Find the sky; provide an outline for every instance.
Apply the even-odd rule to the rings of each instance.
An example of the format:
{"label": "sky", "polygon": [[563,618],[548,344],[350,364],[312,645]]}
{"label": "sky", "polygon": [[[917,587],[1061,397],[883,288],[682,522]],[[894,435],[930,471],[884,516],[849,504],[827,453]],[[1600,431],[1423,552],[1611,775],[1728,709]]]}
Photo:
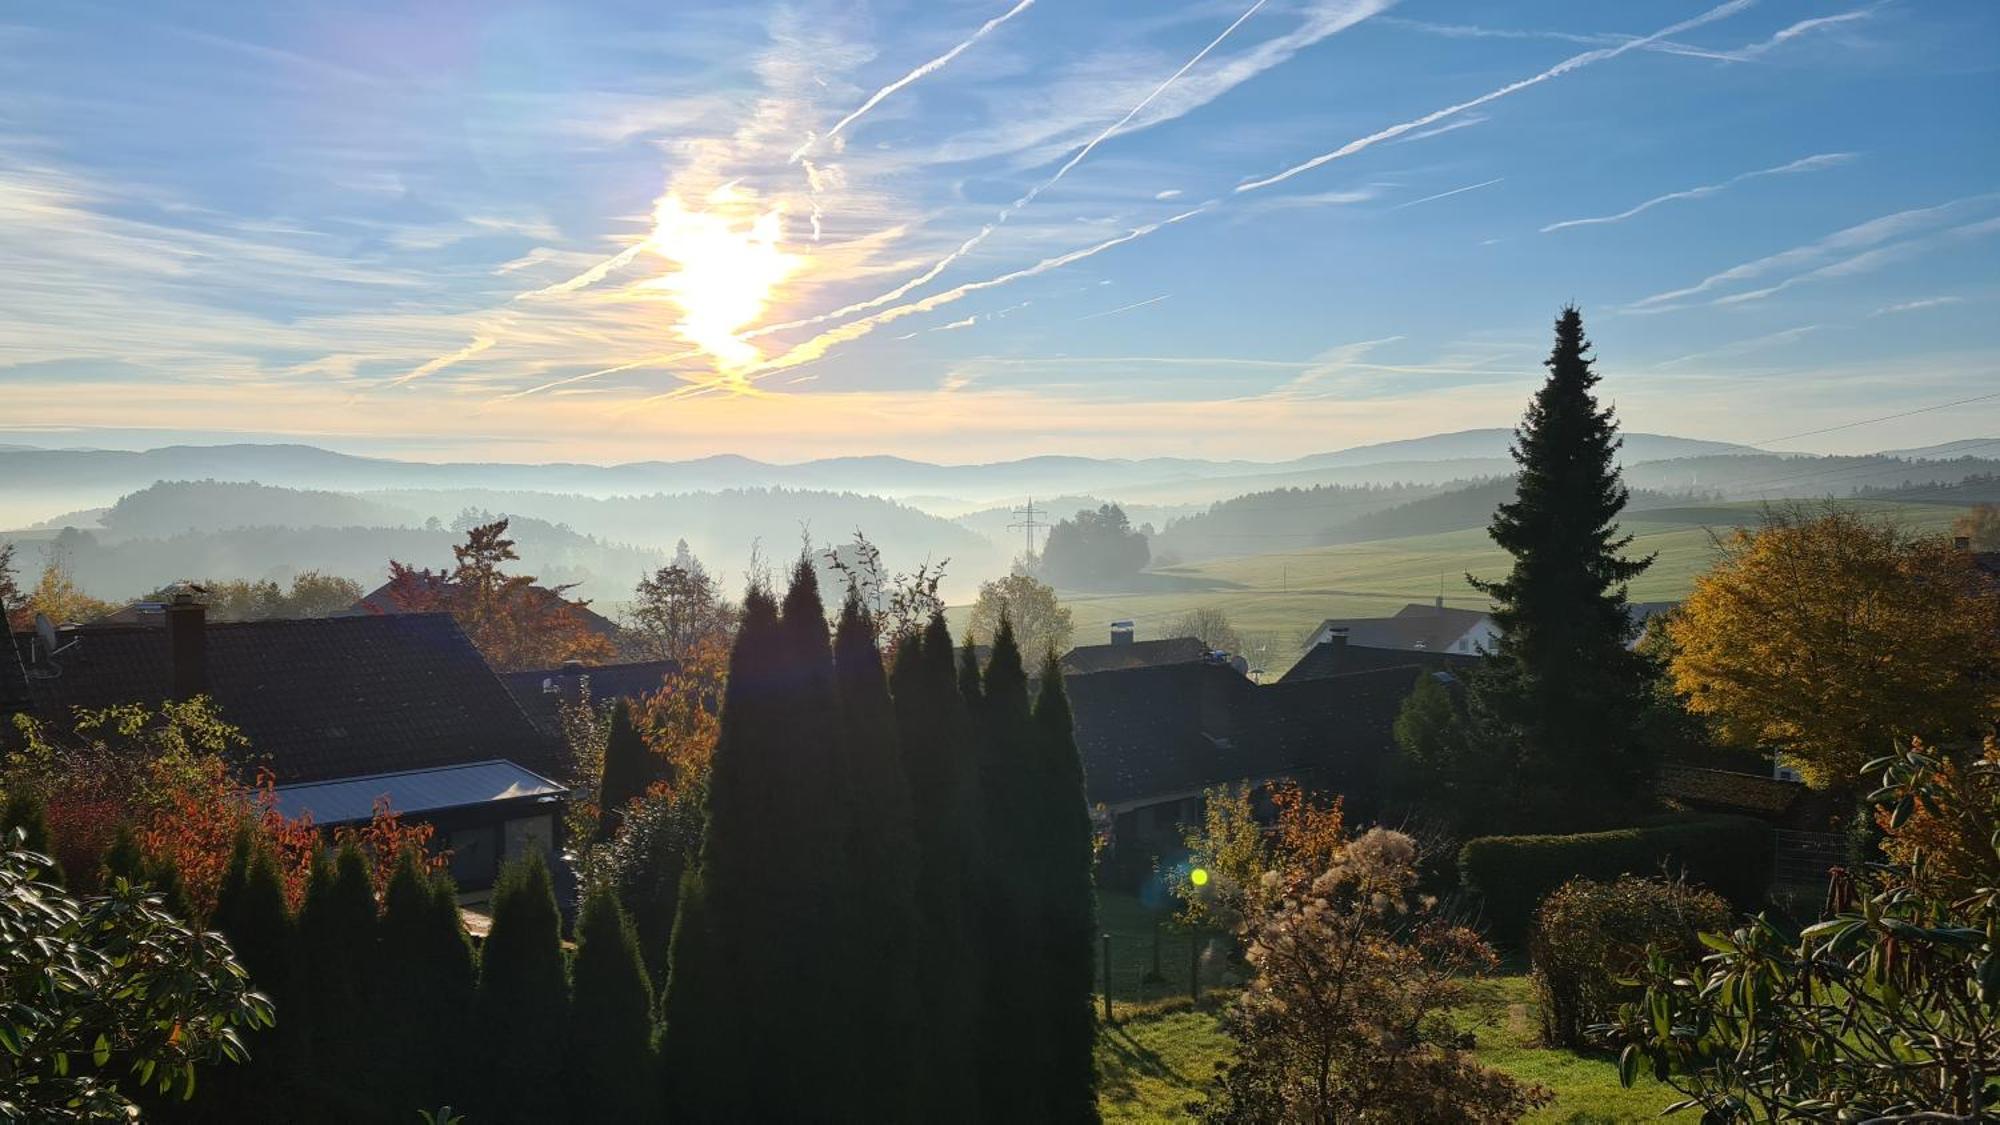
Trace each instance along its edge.
{"label": "sky", "polygon": [[0,444],[124,447],[278,440],[411,458],[610,462],[731,452],[778,461],[879,452],[957,463],[1046,454],[1276,458],[1518,420],[1563,303],[1582,307],[1604,383],[1627,428],[1825,453],[2000,436],[2000,6],[1981,0],[1625,0],[1617,5],[1486,0],[915,0],[909,3],[92,3],[0,7]]}

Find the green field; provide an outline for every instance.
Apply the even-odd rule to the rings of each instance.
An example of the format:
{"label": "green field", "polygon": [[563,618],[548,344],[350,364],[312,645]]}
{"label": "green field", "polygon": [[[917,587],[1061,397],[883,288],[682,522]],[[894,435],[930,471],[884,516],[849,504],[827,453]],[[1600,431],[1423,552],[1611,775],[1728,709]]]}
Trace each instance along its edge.
{"label": "green field", "polygon": [[[1219,606],[1247,639],[1266,634],[1282,641],[1272,647],[1288,655],[1266,661],[1269,675],[1281,674],[1295,657],[1299,636],[1328,617],[1388,616],[1409,602],[1431,602],[1442,590],[1447,605],[1482,609],[1486,601],[1466,584],[1464,576],[1503,577],[1510,561],[1481,528],[1453,532],[1229,558],[1157,570],[1140,576],[1142,591],[1113,593],[1060,591],[1074,616],[1076,644],[1101,643],[1113,620],[1134,620],[1140,640],[1158,637],[1190,608]],[[1757,522],[1760,504],[1737,503],[1639,511],[1623,521],[1635,554],[1657,552],[1657,562],[1632,586],[1631,595],[1637,601],[1679,600],[1716,557],[1712,535]],[[1868,510],[1891,512],[1913,530],[1944,531],[1963,509],[1944,505],[1870,504]],[[964,610],[953,614],[954,631],[964,629]]]}

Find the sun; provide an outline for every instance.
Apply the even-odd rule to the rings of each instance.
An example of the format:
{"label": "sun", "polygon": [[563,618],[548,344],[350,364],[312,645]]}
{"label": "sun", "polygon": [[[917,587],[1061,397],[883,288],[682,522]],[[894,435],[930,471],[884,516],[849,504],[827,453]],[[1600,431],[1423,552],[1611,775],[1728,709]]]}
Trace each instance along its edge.
{"label": "sun", "polygon": [[646,242],[647,249],[674,264],[678,268],[642,284],[663,291],[682,313],[675,333],[715,359],[720,369],[735,372],[755,365],[763,355],[738,335],[763,315],[777,287],[805,264],[803,257],[782,250],[784,209],[780,205],[763,206],[755,193],[730,182],[707,194],[701,208],[691,208],[671,189],[655,203],[653,229]]}

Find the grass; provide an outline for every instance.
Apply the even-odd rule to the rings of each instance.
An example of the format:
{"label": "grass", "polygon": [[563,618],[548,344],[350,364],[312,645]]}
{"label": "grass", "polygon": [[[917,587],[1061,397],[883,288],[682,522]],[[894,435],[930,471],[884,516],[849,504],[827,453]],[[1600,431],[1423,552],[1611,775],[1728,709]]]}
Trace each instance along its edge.
{"label": "grass", "polygon": [[[1153,923],[1164,916],[1130,895],[1106,892],[1099,895],[1099,925],[1113,941],[1112,979],[1114,1024],[1101,1028],[1097,1048],[1101,1111],[1107,1122],[1166,1122],[1186,1120],[1182,1107],[1204,1096],[1219,1063],[1229,1060],[1231,1044],[1218,1028],[1215,1006],[1228,997],[1209,971],[1203,1005],[1197,1006],[1186,995],[1187,936],[1161,928],[1163,982],[1144,984],[1141,976],[1149,969]],[[1652,1119],[1678,1095],[1644,1075],[1630,1091],[1621,1087],[1610,1059],[1540,1045],[1533,998],[1526,975],[1503,975],[1474,982],[1472,1003],[1458,1013],[1461,1026],[1477,1035],[1476,1059],[1525,1083],[1544,1085],[1556,1093],[1556,1102],[1525,1119],[1532,1123],[1569,1123],[1577,1125]]]}
{"label": "grass", "polygon": [[[1223,610],[1244,635],[1276,634],[1279,652],[1292,653],[1301,634],[1328,617],[1388,616],[1409,602],[1430,602],[1442,591],[1448,605],[1482,609],[1487,602],[1467,585],[1463,576],[1502,577],[1511,561],[1480,528],[1459,531],[1214,560],[1151,572],[1148,591],[1115,593],[1063,591],[1061,600],[1072,610],[1077,644],[1102,642],[1112,620],[1134,620],[1141,638],[1157,637],[1189,609],[1212,606]],[[1634,538],[1630,554],[1658,553],[1653,567],[1632,585],[1631,596],[1637,601],[1680,600],[1691,590],[1694,579],[1712,565],[1715,556],[1711,532],[1757,522],[1759,504],[1716,504],[1697,507],[1640,511],[1622,521]],[[1915,531],[1943,531],[1962,509],[1942,505],[1870,504],[1870,510],[1891,510]],[[1271,677],[1283,673],[1292,656],[1264,668]],[[956,609],[952,624],[962,631],[966,609]]]}

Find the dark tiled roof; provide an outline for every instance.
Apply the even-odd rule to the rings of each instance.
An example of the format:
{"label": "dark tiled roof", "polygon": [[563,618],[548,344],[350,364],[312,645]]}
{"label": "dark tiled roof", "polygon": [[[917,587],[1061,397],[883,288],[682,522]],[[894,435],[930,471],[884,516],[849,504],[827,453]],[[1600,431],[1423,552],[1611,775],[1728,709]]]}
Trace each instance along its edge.
{"label": "dark tiled roof", "polygon": [[[348,612],[352,614],[394,615],[408,613],[392,594],[392,583],[385,583],[358,600]],[[592,633],[616,642],[621,636],[621,631],[615,623],[585,605],[571,602],[579,621]],[[433,590],[442,590],[449,581],[444,573],[425,570],[417,572],[420,580]],[[527,588],[536,598],[568,601],[559,592],[536,584]]]}
{"label": "dark tiled roof", "polygon": [[1392,667],[1423,667],[1448,670],[1468,670],[1478,664],[1478,655],[1431,650],[1388,649],[1355,644],[1350,640],[1346,645],[1325,641],[1310,650],[1282,676],[1279,682],[1287,683]]}
{"label": "dark tiled roof", "polygon": [[1350,643],[1375,648],[1437,651],[1446,649],[1489,617],[1485,611],[1418,603],[1405,604],[1393,617],[1356,619],[1327,619],[1320,628],[1343,627],[1348,630]]}
{"label": "dark tiled roof", "polygon": [[1382,764],[1394,750],[1390,726],[1421,668],[1404,666],[1285,684],[1255,685],[1224,664],[1192,663],[1066,677],[1091,801],[1115,805],[1192,793],[1224,783],[1285,777],[1334,788],[1367,805]]}
{"label": "dark tiled roof", "polygon": [[1073,675],[1115,670],[1201,662],[1210,651],[1200,639],[1191,636],[1075,647],[1062,657],[1062,665],[1067,673]]}
{"label": "dark tiled roof", "polygon": [[[243,730],[258,764],[269,765],[281,784],[503,759],[545,774],[561,770],[560,747],[537,730],[452,619],[445,614],[400,614],[213,624],[206,625],[206,687],[225,719]],[[27,681],[32,708],[44,717],[64,717],[73,707],[96,708],[124,702],[158,703],[172,690],[169,633],[156,626],[110,626],[64,630],[62,638],[78,644],[54,659],[61,675]],[[29,636],[15,637],[17,650],[29,652]],[[19,680],[18,671],[9,667],[3,680]]]}
{"label": "dark tiled roof", "polygon": [[678,663],[669,659],[593,666],[570,664],[559,668],[501,673],[500,678],[522,709],[546,733],[559,733],[562,704],[576,702],[581,696],[581,682],[587,678],[592,699],[600,702],[620,698],[633,699],[650,693],[661,687],[665,677],[678,669]]}

